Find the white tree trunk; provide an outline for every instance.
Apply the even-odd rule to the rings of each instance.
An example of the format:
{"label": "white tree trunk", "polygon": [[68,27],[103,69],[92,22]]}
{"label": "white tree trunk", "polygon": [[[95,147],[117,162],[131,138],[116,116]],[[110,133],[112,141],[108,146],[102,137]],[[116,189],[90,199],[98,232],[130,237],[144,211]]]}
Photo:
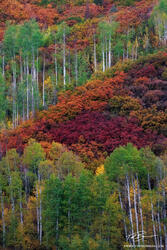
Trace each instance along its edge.
{"label": "white tree trunk", "polygon": [[[124,227],[125,234],[126,242],[128,239],[127,228],[125,218],[123,215]],[[119,198],[122,211],[124,212],[122,200],[120,191],[119,194]]]}
{"label": "white tree trunk", "polygon": [[108,67],[108,50],[107,41],[107,37],[105,37],[105,45],[106,49],[105,53],[106,55],[106,70]]}
{"label": "white tree trunk", "polygon": [[[154,213],[154,209],[152,201],[152,198],[151,201],[151,212],[153,227],[154,238],[155,246],[156,250],[158,250],[157,237],[155,224]],[[148,172],[148,185],[150,192],[151,190],[150,177]]]}
{"label": "white tree trunk", "polygon": [[142,209],[141,200],[140,189],[139,184],[138,177],[136,174],[137,182],[137,188],[138,192],[137,190],[138,196],[139,206],[140,214],[141,226],[142,238],[142,242],[144,245],[144,229],[143,216]]}
{"label": "white tree trunk", "polygon": [[39,188],[40,203],[39,215],[40,225],[40,229],[39,227],[40,231],[40,246],[42,242],[42,204],[41,191],[41,184]]}
{"label": "white tree trunk", "polygon": [[97,69],[97,64],[96,51],[96,38],[94,33],[94,70],[96,73]]}
{"label": "white tree trunk", "polygon": [[27,60],[26,65],[27,63],[26,68],[26,74],[27,78],[26,76],[27,86],[27,121],[29,118],[29,78],[28,80],[29,76],[29,67],[28,62],[28,58],[27,56]]}
{"label": "white tree trunk", "polygon": [[38,193],[38,183],[36,186],[36,197],[37,203],[36,207],[37,219],[37,233],[39,238],[39,230],[40,232],[39,224],[40,226],[39,219],[39,211],[38,200],[39,202]]}
{"label": "white tree trunk", "polygon": [[63,73],[64,85],[64,89],[66,86],[66,37],[65,30],[64,28],[63,39]]}
{"label": "white tree trunk", "polygon": [[38,51],[37,49],[37,53],[36,66],[36,81],[37,95],[37,109],[39,109],[39,83],[38,70],[39,61],[38,56]]}
{"label": "white tree trunk", "polygon": [[136,191],[135,178],[134,181],[132,176],[132,181],[134,196],[134,208],[135,212],[136,226],[137,237],[138,241],[138,245],[140,245],[139,228],[138,213],[137,209],[137,207],[136,203],[137,205],[136,198]]}
{"label": "white tree trunk", "polygon": [[102,51],[103,65],[103,72],[105,72],[105,59],[104,46],[104,39],[103,42],[102,47]]}
{"label": "white tree trunk", "polygon": [[109,40],[109,62],[108,65],[110,69],[111,66],[111,37]]}
{"label": "white tree trunk", "polygon": [[45,107],[45,56],[44,54],[43,65],[43,107]]}
{"label": "white tree trunk", "polygon": [[126,176],[127,186],[128,197],[129,209],[129,214],[131,226],[131,230],[132,238],[133,248],[135,245],[135,241],[133,235],[134,237],[134,231],[133,220],[131,206],[130,193],[130,189],[129,178],[130,177]]}

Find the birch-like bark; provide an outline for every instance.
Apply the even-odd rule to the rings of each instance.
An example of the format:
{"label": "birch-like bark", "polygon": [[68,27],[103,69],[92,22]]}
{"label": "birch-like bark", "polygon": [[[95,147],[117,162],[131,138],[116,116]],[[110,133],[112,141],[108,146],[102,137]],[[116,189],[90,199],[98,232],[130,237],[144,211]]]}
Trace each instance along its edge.
{"label": "birch-like bark", "polygon": [[36,184],[36,196],[37,204],[36,208],[37,218],[37,233],[39,238],[40,225],[39,218],[39,207],[38,202],[39,200],[38,195],[39,197],[38,192],[38,184]]}
{"label": "birch-like bark", "polygon": [[126,56],[127,60],[129,58],[129,54],[128,43],[127,45]]}
{"label": "birch-like bark", "polygon": [[55,62],[55,69],[56,83],[56,88],[58,84],[58,75],[57,62],[57,58],[56,53],[57,55],[56,46],[56,40],[55,42],[55,58],[54,56]]}
{"label": "birch-like bark", "polygon": [[16,124],[18,127],[19,123],[19,110],[18,105],[17,103],[16,113],[17,111],[16,120]]}
{"label": "birch-like bark", "polygon": [[167,218],[166,211],[166,200],[165,187],[163,189],[163,204],[164,202],[163,207],[163,218],[165,222],[164,221],[163,227],[164,231],[165,245],[165,250],[167,250],[167,232],[166,223],[165,223]]}
{"label": "birch-like bark", "polygon": [[[152,198],[151,200],[151,212],[153,227],[154,238],[155,246],[156,250],[158,250],[157,238],[156,231],[155,222],[154,213],[154,209],[152,201]],[[151,191],[150,176],[148,172],[148,186],[150,191]]]}
{"label": "birch-like bark", "polygon": [[22,113],[22,119],[24,123],[25,120],[25,115],[24,102],[24,97],[23,99],[23,103],[22,106],[23,104]]}
{"label": "birch-like bark", "polygon": [[139,205],[140,214],[141,226],[142,238],[142,242],[144,245],[144,229],[143,216],[142,209],[141,200],[140,187],[139,186],[138,175],[136,175],[137,185],[137,190]]}
{"label": "birch-like bark", "polygon": [[56,84],[54,84],[54,96],[53,100],[54,104],[55,105],[57,101],[57,93],[58,79],[58,69],[57,64],[56,49],[56,40],[55,42],[55,53],[54,57],[55,67],[55,80]]}
{"label": "birch-like bark", "polygon": [[40,229],[39,227],[40,235],[39,233],[40,239],[40,246],[42,242],[42,205],[41,190],[41,185],[39,184],[40,185],[39,190],[40,202],[39,215]]}
{"label": "birch-like bark", "polygon": [[29,67],[28,62],[28,58],[27,56],[26,65],[26,75],[27,89],[27,121],[29,118],[29,78],[28,80],[29,76]]}
{"label": "birch-like bark", "polygon": [[105,42],[106,52],[105,50],[106,56],[106,70],[108,67],[108,50],[107,41],[107,37],[105,37]]}
{"label": "birch-like bark", "polygon": [[134,237],[134,231],[133,220],[131,206],[130,191],[129,177],[126,175],[127,188],[128,196],[129,210],[129,214],[131,226],[132,239],[133,247],[135,246],[135,241],[133,235]]}
{"label": "birch-like bark", "polygon": [[138,217],[137,207],[136,203],[137,205],[136,198],[136,191],[135,178],[134,181],[132,176],[132,182],[134,197],[134,207],[135,213],[136,225],[136,229],[137,235],[138,245],[140,245],[139,228],[139,224]]}
{"label": "birch-like bark", "polygon": [[108,65],[110,69],[111,65],[111,37],[109,40],[109,55],[108,53],[109,60]]}
{"label": "birch-like bark", "polygon": [[102,47],[102,51],[103,65],[103,72],[105,72],[105,59],[104,46],[104,38],[103,41]]}
{"label": "birch-like bark", "polygon": [[21,84],[23,81],[23,66],[21,54],[20,55],[20,78]]}
{"label": "birch-like bark", "polygon": [[34,97],[34,69],[32,65],[31,72],[31,79],[32,77],[31,82],[31,91],[32,97],[31,95],[32,107],[32,117],[34,117],[35,113]]}
{"label": "birch-like bark", "polygon": [[[128,239],[127,228],[125,218],[125,216],[123,216],[124,227],[126,242]],[[121,199],[121,194],[119,191],[119,198],[122,211],[124,212],[122,198]]]}
{"label": "birch-like bark", "polygon": [[13,80],[13,128],[17,127],[16,126],[16,68],[15,61],[15,57],[14,55],[12,68]]}
{"label": "birch-like bark", "polygon": [[38,55],[38,51],[37,49],[37,53],[36,66],[36,81],[37,95],[37,109],[39,109],[39,81],[38,70],[39,62]]}
{"label": "birch-like bark", "polygon": [[45,107],[45,56],[44,54],[43,65],[43,107]]}
{"label": "birch-like bark", "polygon": [[[158,190],[158,206],[157,215],[157,219],[159,234],[159,248],[162,249],[162,231],[160,217],[160,203],[159,196],[160,194]],[[157,186],[158,188],[159,184],[159,180],[158,176],[156,176]],[[161,177],[160,169],[161,168],[158,168],[160,175]]]}

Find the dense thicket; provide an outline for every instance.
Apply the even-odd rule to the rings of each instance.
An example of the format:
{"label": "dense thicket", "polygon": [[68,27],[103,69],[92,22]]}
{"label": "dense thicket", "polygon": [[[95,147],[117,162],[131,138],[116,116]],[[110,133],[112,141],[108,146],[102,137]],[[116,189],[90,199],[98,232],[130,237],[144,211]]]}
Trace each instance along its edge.
{"label": "dense thicket", "polygon": [[166,198],[167,184],[167,97],[167,55],[166,51],[167,35],[167,4],[165,0],[143,0],[139,1],[131,0],[104,0],[100,1],[92,0],[59,1],[41,0],[7,0],[1,1],[0,10],[0,129],[0,249],[60,249],[64,250],[83,249],[97,250],[124,249],[129,245],[134,248],[153,246],[157,249],[167,249],[167,202]]}

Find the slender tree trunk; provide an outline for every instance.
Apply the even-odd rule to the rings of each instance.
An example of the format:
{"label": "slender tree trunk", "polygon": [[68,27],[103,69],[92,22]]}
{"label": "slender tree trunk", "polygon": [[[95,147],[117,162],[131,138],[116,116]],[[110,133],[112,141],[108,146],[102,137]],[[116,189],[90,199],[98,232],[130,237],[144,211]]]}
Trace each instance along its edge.
{"label": "slender tree trunk", "polygon": [[103,65],[103,72],[105,72],[105,59],[104,46],[104,38],[103,41],[102,47],[102,51]]}
{"label": "slender tree trunk", "polygon": [[56,53],[57,55],[56,46],[56,40],[55,42],[55,57],[54,55],[55,63],[55,69],[56,83],[56,88],[58,84],[58,75],[57,62],[57,58]]}
{"label": "slender tree trunk", "polygon": [[23,66],[21,54],[20,55],[20,80],[22,84],[23,82]]}
{"label": "slender tree trunk", "polygon": [[106,56],[106,70],[108,67],[108,50],[107,41],[107,37],[105,37],[105,42],[106,52],[105,50]]}
{"label": "slender tree trunk", "polygon": [[19,124],[19,112],[18,103],[17,105],[17,115],[16,118],[17,116],[16,122],[17,127]]}
{"label": "slender tree trunk", "polygon": [[37,95],[37,109],[39,109],[39,83],[38,70],[39,62],[38,55],[38,51],[37,49],[37,54],[36,67],[36,81]]}
{"label": "slender tree trunk", "polygon": [[[159,234],[159,248],[162,250],[162,231],[160,217],[160,202],[159,198],[160,194],[158,190],[158,206],[157,215],[157,219]],[[159,185],[159,181],[158,177],[156,177],[157,183],[157,188]],[[158,168],[160,175],[161,177],[160,169],[162,168]]]}
{"label": "slender tree trunk", "polygon": [[40,203],[39,215],[40,225],[40,229],[39,227],[40,231],[40,246],[42,242],[42,205],[41,192],[41,184],[39,188]]}
{"label": "slender tree trunk", "polygon": [[39,238],[40,227],[39,214],[39,207],[38,203],[39,199],[38,188],[38,183],[36,186],[36,196],[37,204],[36,208],[37,218],[37,232]]}
{"label": "slender tree trunk", "polygon": [[25,120],[25,115],[24,102],[24,97],[23,99],[23,103],[22,114],[22,119],[24,123]]}
{"label": "slender tree trunk", "polygon": [[94,70],[96,73],[97,69],[97,64],[96,51],[96,38],[94,33]]}
{"label": "slender tree trunk", "polygon": [[28,80],[29,76],[29,67],[28,62],[28,58],[27,56],[27,60],[26,64],[27,62],[26,70],[26,74],[27,88],[27,121],[29,118],[29,78]]}
{"label": "slender tree trunk", "polygon": [[110,69],[111,66],[111,37],[109,40],[109,62],[108,65]]}
{"label": "slender tree trunk", "polygon": [[131,226],[132,239],[133,247],[135,246],[135,241],[133,235],[134,235],[134,231],[133,220],[131,206],[130,192],[130,188],[129,179],[128,175],[126,176],[127,188],[128,196],[129,210],[129,214]]}
{"label": "slender tree trunk", "polygon": [[[156,250],[158,250],[157,237],[155,223],[154,213],[154,209],[152,201],[152,198],[151,200],[151,212],[153,227],[154,239]],[[150,177],[148,172],[148,185],[150,192],[151,190]]]}
{"label": "slender tree trunk", "polygon": [[43,65],[43,107],[45,107],[45,56],[44,54]]}
{"label": "slender tree trunk", "polygon": [[13,71],[12,69],[13,73],[13,128],[17,127],[16,126],[16,67],[14,57],[13,60],[13,66],[12,64]]}
{"label": "slender tree trunk", "polygon": [[[124,227],[126,242],[128,239],[127,228],[125,218],[125,216],[123,216]],[[120,191],[119,194],[119,198],[122,211],[124,212],[122,200]]]}
{"label": "slender tree trunk", "polygon": [[31,79],[32,77],[31,82],[31,90],[32,98],[31,96],[32,106],[32,117],[36,116],[35,115],[35,109],[34,105],[35,107],[34,102],[34,71],[33,73],[34,70],[32,65],[31,72]]}
{"label": "slender tree trunk", "polygon": [[165,245],[165,250],[167,250],[167,234],[166,221],[167,217],[166,212],[166,200],[165,187],[163,189],[163,198],[164,202],[163,207],[163,215],[164,223],[163,227],[164,231]]}
{"label": "slender tree trunk", "polygon": [[129,57],[129,53],[128,44],[127,46],[126,56],[127,60]]}
{"label": "slender tree trunk", "polygon": [[142,238],[142,242],[144,245],[144,230],[143,215],[142,211],[141,198],[140,189],[139,184],[138,177],[136,174],[137,180],[137,188],[138,192],[137,190],[138,196],[139,205],[140,215],[141,224]]}
{"label": "slender tree trunk", "polygon": [[134,196],[134,208],[135,212],[136,224],[136,228],[138,243],[139,246],[140,244],[139,229],[138,213],[137,209],[137,207],[136,203],[137,205],[136,198],[136,191],[135,178],[134,181],[132,176],[132,181]]}
{"label": "slender tree trunk", "polygon": [[55,64],[55,76],[56,80],[55,78],[56,84],[54,84],[54,96],[53,100],[54,104],[55,105],[57,101],[57,93],[58,79],[58,71],[57,64],[56,49],[56,40],[55,43],[55,54],[54,58]]}

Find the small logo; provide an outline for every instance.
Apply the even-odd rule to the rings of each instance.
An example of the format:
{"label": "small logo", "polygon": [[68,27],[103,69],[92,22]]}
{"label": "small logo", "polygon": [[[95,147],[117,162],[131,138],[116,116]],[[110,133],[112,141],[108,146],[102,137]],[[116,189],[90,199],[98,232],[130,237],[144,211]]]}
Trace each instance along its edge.
{"label": "small logo", "polygon": [[[144,231],[140,231],[137,233],[129,234],[127,239],[129,242],[133,242],[133,244],[128,244],[124,245],[125,248],[129,247],[134,248],[139,248],[143,247],[154,248],[158,247],[159,249],[160,247],[163,248],[165,247],[162,245],[157,245],[159,246],[153,245],[146,245],[143,243],[145,242],[143,241],[148,239],[157,237],[157,235],[146,235],[146,232]],[[140,242],[144,244],[138,244],[140,243]]]}

